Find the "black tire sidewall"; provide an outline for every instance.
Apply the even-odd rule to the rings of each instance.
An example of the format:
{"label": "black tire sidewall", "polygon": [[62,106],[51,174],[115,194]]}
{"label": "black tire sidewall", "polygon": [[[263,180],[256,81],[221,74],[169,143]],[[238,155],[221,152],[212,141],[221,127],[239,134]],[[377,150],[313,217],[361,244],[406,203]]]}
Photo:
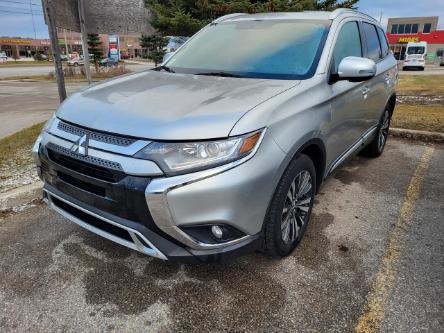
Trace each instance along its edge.
{"label": "black tire sidewall", "polygon": [[[315,168],[312,161],[308,156],[301,154],[291,161],[283,175],[275,192],[267,215],[265,233],[267,252],[273,256],[278,257],[285,257],[292,253],[297,246],[304,235],[308,225],[314,201],[314,197],[316,190],[316,175]],[[297,175],[304,170],[308,171],[312,179],[312,198],[309,210],[306,218],[307,220],[301,229],[298,238],[292,243],[285,244],[282,238],[281,227],[281,219],[286,197],[290,188],[291,184]]]}
{"label": "black tire sidewall", "polygon": [[387,108],[386,108],[383,113],[378,129],[378,134],[376,140],[376,146],[379,154],[381,155],[384,151],[389,136],[388,132],[385,138],[384,144],[380,150],[379,146],[379,136],[380,130],[383,125],[386,113],[388,113],[388,127],[387,131],[389,131],[391,123],[391,119],[390,110]]}

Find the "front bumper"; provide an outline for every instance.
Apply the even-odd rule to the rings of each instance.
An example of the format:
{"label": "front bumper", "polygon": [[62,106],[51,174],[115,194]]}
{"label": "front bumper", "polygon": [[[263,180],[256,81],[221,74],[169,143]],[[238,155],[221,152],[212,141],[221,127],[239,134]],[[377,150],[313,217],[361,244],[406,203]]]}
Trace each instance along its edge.
{"label": "front bumper", "polygon": [[[53,145],[69,148],[74,142],[45,132],[33,148],[33,155],[45,185],[45,199],[51,207],[72,221],[93,232],[127,247],[161,259],[185,261],[217,261],[259,248],[261,241],[262,223],[278,177],[276,163],[269,163],[285,157],[283,153],[272,140],[264,139],[260,149],[252,159],[239,165],[228,165],[214,169],[182,176],[166,177],[159,175],[159,170],[150,165],[146,168],[131,164],[131,158],[109,152],[91,149],[92,158],[99,154],[103,158],[117,161],[123,166],[116,179],[97,179],[94,172],[81,170],[65,165],[57,160],[60,156],[64,157],[64,150],[53,152]],[[242,232],[244,236],[222,243],[204,243],[195,239],[181,229],[182,227],[203,224],[222,224],[231,226]],[[99,173],[101,177],[110,176]],[[56,152],[59,156],[53,156]]]}

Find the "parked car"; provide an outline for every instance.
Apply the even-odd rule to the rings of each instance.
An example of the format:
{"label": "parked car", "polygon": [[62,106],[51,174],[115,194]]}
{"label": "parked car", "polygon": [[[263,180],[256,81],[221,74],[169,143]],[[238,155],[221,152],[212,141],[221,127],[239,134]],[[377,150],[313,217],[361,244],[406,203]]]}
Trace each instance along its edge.
{"label": "parked car", "polygon": [[67,64],[70,66],[77,66],[84,65],[84,58],[83,56],[79,56],[81,57],[74,58],[67,61]]}
{"label": "parked car", "polygon": [[409,42],[406,47],[405,58],[403,65],[403,70],[410,69],[414,69],[425,70],[425,65],[427,49],[427,42]]}
{"label": "parked car", "polygon": [[99,66],[106,67],[113,67],[118,66],[119,62],[119,61],[113,58],[106,58],[99,61]]}
{"label": "parked car", "polygon": [[5,52],[0,52],[0,63],[7,63],[7,56]]}
{"label": "parked car", "polygon": [[326,177],[359,151],[369,157],[378,157],[383,153],[396,100],[397,65],[380,24],[371,17],[353,10],[339,9],[332,12],[317,12],[257,14],[235,14],[221,17],[195,35],[164,64],[152,70],[125,76],[101,83],[73,95],[65,101],[47,124],[32,149],[39,174],[44,182],[44,199],[54,210],[86,229],[127,247],[164,260],[195,261],[216,261],[258,249],[278,258],[290,255],[302,239],[310,219],[315,196]]}
{"label": "parked car", "polygon": [[63,54],[61,54],[60,57],[61,57],[61,61],[68,61],[68,56]]}

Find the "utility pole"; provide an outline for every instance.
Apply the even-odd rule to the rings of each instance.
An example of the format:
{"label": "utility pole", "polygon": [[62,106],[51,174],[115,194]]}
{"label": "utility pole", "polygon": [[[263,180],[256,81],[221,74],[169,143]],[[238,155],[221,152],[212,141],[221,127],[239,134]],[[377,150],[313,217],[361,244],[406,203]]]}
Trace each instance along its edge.
{"label": "utility pole", "polygon": [[33,10],[32,5],[32,0],[29,0],[30,10],[32,18],[32,22],[34,35],[34,39],[37,39],[36,32],[35,23]]}
{"label": "utility pole", "polygon": [[66,33],[66,29],[63,29],[64,33],[64,37],[65,51],[67,57],[69,53],[69,51],[68,46]]}
{"label": "utility pole", "polygon": [[67,96],[66,91],[63,71],[61,59],[60,54],[60,47],[58,42],[57,29],[55,23],[55,14],[53,8],[50,4],[48,0],[42,0],[42,3],[46,19],[48,26],[48,30],[51,42],[53,53],[55,69],[55,73],[57,81],[60,102],[63,102]]}
{"label": "utility pole", "polygon": [[84,4],[83,0],[78,0],[78,5],[80,24],[82,40],[82,44],[84,60],[84,64],[85,72],[88,83],[89,84],[91,84],[91,78],[90,63],[88,47],[87,38],[87,33],[85,21],[85,17]]}

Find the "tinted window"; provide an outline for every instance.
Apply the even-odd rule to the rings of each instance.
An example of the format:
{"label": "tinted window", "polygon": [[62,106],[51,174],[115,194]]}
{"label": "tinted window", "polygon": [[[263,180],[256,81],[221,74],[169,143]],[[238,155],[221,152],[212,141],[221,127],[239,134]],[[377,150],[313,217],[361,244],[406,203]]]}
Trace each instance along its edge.
{"label": "tinted window", "polygon": [[411,26],[412,28],[411,24],[406,24],[405,27],[405,29],[404,33],[409,34],[411,33]]}
{"label": "tinted window", "polygon": [[404,24],[400,24],[398,27],[398,34],[403,34],[404,32],[405,26]]}
{"label": "tinted window", "polygon": [[418,32],[418,24],[413,24],[412,27],[412,33],[414,34]]}
{"label": "tinted window", "polygon": [[424,23],[423,33],[430,33],[431,29],[431,25],[430,23],[426,23],[425,25]]}
{"label": "tinted window", "polygon": [[381,52],[380,47],[379,39],[377,33],[376,28],[374,25],[370,24],[364,22],[363,24],[364,34],[366,39],[367,49],[367,57],[373,60],[377,61],[380,57]]}
{"label": "tinted window", "polygon": [[333,54],[333,63],[334,73],[336,73],[340,62],[343,58],[350,56],[362,57],[362,52],[361,41],[357,22],[348,22],[342,27],[337,39],[335,47]]}
{"label": "tinted window", "polygon": [[259,78],[292,79],[305,79],[312,76],[316,68],[330,24],[330,21],[304,20],[291,21],[279,20],[268,20],[252,21],[247,20],[243,21],[231,21],[210,25],[195,36],[168,60],[166,64],[178,73],[203,74],[222,72],[242,77]]}
{"label": "tinted window", "polygon": [[399,25],[396,24],[392,25],[391,32],[391,34],[397,34],[398,32],[398,26]]}
{"label": "tinted window", "polygon": [[389,48],[386,37],[384,32],[381,28],[377,28],[378,31],[380,42],[382,52],[382,56],[385,57],[389,52]]}

